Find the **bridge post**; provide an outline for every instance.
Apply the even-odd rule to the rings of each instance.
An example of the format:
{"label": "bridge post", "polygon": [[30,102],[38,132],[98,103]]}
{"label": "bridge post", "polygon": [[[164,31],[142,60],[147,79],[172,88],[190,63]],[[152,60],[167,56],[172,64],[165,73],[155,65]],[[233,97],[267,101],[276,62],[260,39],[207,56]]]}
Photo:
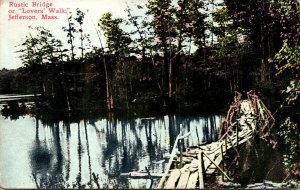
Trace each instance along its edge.
{"label": "bridge post", "polygon": [[180,166],[178,167],[182,168],[182,164],[183,166],[182,161],[183,157],[182,159],[183,156],[182,153],[183,149],[182,151],[183,147],[182,148],[183,144],[183,139],[180,139],[178,144],[180,152]]}
{"label": "bridge post", "polygon": [[236,142],[238,147],[239,143],[239,138],[238,137],[239,133],[239,129],[237,128],[239,128],[239,124],[237,122],[236,131]]}
{"label": "bridge post", "polygon": [[240,145],[239,144],[239,126],[238,123],[235,130],[236,134],[236,146]]}
{"label": "bridge post", "polygon": [[225,154],[227,154],[227,134],[225,137]]}
{"label": "bridge post", "polygon": [[[222,162],[222,170],[225,171],[225,165],[224,158],[223,147],[223,143],[220,147],[221,158]],[[225,178],[223,173],[222,176],[223,182]]]}
{"label": "bridge post", "polygon": [[204,180],[205,172],[204,167],[203,156],[204,156],[202,151],[200,147],[198,156],[199,162],[198,168],[199,172],[199,187],[200,189],[204,189]]}

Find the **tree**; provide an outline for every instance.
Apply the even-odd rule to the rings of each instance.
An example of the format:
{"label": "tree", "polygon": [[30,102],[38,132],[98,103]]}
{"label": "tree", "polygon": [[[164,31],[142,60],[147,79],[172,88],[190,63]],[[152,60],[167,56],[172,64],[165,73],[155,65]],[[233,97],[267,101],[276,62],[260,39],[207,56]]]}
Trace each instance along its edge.
{"label": "tree", "polygon": [[[127,25],[132,25],[134,29],[130,32],[131,36],[137,35],[137,37],[133,39],[133,46],[132,53],[134,53],[138,56],[141,56],[141,72],[139,72],[140,76],[140,81],[149,80],[150,80],[150,64],[148,60],[147,62],[147,57],[153,57],[152,53],[153,49],[152,48],[151,43],[153,40],[153,33],[151,29],[149,21],[149,17],[145,16],[137,16],[132,13],[132,8],[130,8],[127,4],[127,9],[126,9],[129,23],[128,21]],[[139,10],[143,9],[143,7],[139,5],[136,6]]]}
{"label": "tree", "polygon": [[236,27],[241,27],[245,29],[249,29],[252,33],[249,33],[249,38],[252,42],[252,48],[255,53],[256,61],[257,65],[255,66],[259,68],[258,72],[260,72],[260,78],[258,81],[262,84],[270,84],[272,73],[273,75],[274,65],[270,64],[270,61],[275,54],[279,49],[282,44],[281,44],[279,39],[280,35],[278,28],[278,21],[277,17],[272,16],[271,7],[271,0],[245,1],[233,1],[225,0],[225,3],[228,9],[229,13],[235,17],[236,21],[235,23]]}
{"label": "tree", "polygon": [[[229,14],[227,7],[223,7],[216,10],[212,13],[212,21],[214,24],[213,31],[213,35],[217,37],[217,43],[213,45],[217,50],[214,55],[216,60],[221,61],[225,65],[231,68],[229,72],[229,86],[231,93],[233,93],[242,89],[241,85],[243,81],[247,81],[248,75],[252,69],[251,63],[247,61],[252,53],[252,42],[249,38],[250,30],[241,27],[236,25],[237,21],[236,18]],[[245,73],[245,80],[243,80],[241,73]]]}
{"label": "tree", "polygon": [[83,45],[85,37],[86,38],[88,38],[88,35],[84,35],[83,33],[83,29],[82,26],[85,14],[86,13],[82,12],[78,7],[76,10],[76,13],[77,17],[73,19],[75,19],[78,23],[79,24],[79,28],[78,32],[80,33],[80,41],[81,45],[79,49],[81,49],[81,57],[83,60],[84,56],[84,45]]}
{"label": "tree", "polygon": [[177,48],[179,52],[182,48],[182,42],[185,41],[189,42],[193,39],[195,45],[199,48],[205,46],[205,29],[206,31],[205,21],[204,21],[207,16],[208,15],[203,14],[202,11],[204,7],[203,8],[204,5],[202,1],[192,0],[179,0],[177,10],[175,14],[176,14],[176,25],[178,32],[178,44]]}
{"label": "tree", "polygon": [[[100,26],[103,31],[107,41],[108,52],[115,55],[116,62],[116,66],[113,67],[114,72],[115,72],[112,78],[115,79],[114,84],[117,86],[116,84],[119,83],[118,87],[120,96],[124,96],[127,109],[129,109],[128,94],[129,94],[128,89],[128,76],[130,76],[130,67],[131,67],[130,63],[126,62],[125,58],[129,56],[131,39],[128,34],[121,27],[122,19],[116,18],[112,18],[112,13],[106,13],[101,16],[99,22]],[[108,104],[109,110],[113,109],[113,91],[107,75],[107,85],[106,85]],[[106,71],[106,72],[108,76],[108,72]],[[105,64],[106,70],[107,68]]]}
{"label": "tree", "polygon": [[115,57],[122,56],[127,56],[129,55],[129,51],[130,49],[128,47],[131,42],[131,40],[128,33],[121,29],[122,19],[117,18],[117,19],[112,18],[112,14],[110,13],[104,13],[101,17],[99,21],[101,29],[104,31],[104,34],[107,40],[107,45],[109,52],[114,54],[117,56]]}
{"label": "tree", "polygon": [[72,21],[73,16],[71,15],[70,17],[69,15],[67,19],[68,23],[68,27],[62,27],[62,28],[66,33],[67,31],[67,36],[68,40],[67,43],[70,44],[71,54],[71,60],[74,61],[75,59],[75,51],[74,53],[75,49],[74,40],[75,38],[74,33],[77,31],[74,26],[75,25]]}
{"label": "tree", "polygon": [[[169,94],[172,93],[178,94],[177,88],[185,89],[188,81],[188,64],[193,65],[191,64],[192,50],[192,46],[196,46],[196,48],[201,49],[205,47],[205,37],[206,23],[205,19],[208,17],[203,12],[204,6],[203,1],[191,0],[179,0],[175,6],[176,10],[175,15],[175,25],[177,33],[176,42],[177,40],[177,46],[175,55],[171,58],[171,65],[173,65],[172,74],[173,77],[168,78],[173,81],[175,88],[169,90]],[[189,59],[185,59],[186,56]]]}
{"label": "tree", "polygon": [[172,68],[171,57],[173,52],[174,44],[176,38],[177,32],[176,33],[174,14],[176,11],[170,0],[161,0],[163,1],[155,0],[150,0],[147,5],[148,10],[146,15],[151,15],[153,18],[150,24],[154,31],[156,44],[155,45],[158,51],[163,53],[163,58],[164,62],[163,64],[161,76],[162,76],[161,80],[162,92],[168,92],[169,101],[172,97]]}
{"label": "tree", "polygon": [[[36,28],[29,27],[33,30],[26,36],[26,40],[20,45],[23,49],[18,51],[21,55],[19,56],[23,62],[26,69],[30,74],[36,77],[35,80],[36,85],[43,89],[42,92],[46,94],[48,92],[47,87],[47,83],[51,83],[53,85],[54,76],[53,76],[55,72],[51,70],[56,65],[63,61],[66,56],[61,48],[62,46],[62,42],[54,37],[51,32],[43,27],[34,27]],[[52,94],[54,93],[51,87]],[[38,85],[40,82],[42,86]]]}

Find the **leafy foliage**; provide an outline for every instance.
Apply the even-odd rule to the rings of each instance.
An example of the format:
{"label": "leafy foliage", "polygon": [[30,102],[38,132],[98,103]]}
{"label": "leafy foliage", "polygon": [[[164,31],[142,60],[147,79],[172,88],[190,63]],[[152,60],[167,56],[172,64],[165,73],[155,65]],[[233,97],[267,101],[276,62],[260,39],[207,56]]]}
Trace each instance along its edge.
{"label": "leafy foliage", "polygon": [[300,147],[300,140],[299,138],[300,134],[299,119],[297,113],[299,110],[300,76],[300,48],[299,44],[300,18],[300,1],[285,0],[271,1],[271,6],[273,10],[273,15],[277,14],[280,19],[280,25],[281,29],[280,36],[283,42],[281,49],[275,54],[274,61],[276,65],[276,75],[283,81],[286,86],[286,90],[282,90],[284,100],[290,107],[283,107],[282,113],[287,112],[289,114],[283,114],[284,118],[280,125],[279,135],[283,138],[286,148],[284,159],[284,163],[289,175],[299,179],[300,174],[299,161],[300,155],[299,151]]}
{"label": "leafy foliage", "polygon": [[107,45],[110,52],[119,55],[128,55],[129,53],[129,45],[132,41],[128,34],[123,30],[121,29],[122,19],[117,18],[117,19],[112,18],[112,14],[110,13],[106,13],[101,16],[101,17],[99,21],[101,27],[107,40]]}
{"label": "leafy foliage", "polygon": [[237,22],[235,18],[230,15],[227,8],[223,7],[224,8],[219,9],[213,13],[212,12],[213,19],[218,26],[214,26],[213,30],[215,34],[218,38],[218,42],[215,46],[219,48],[216,54],[217,58],[225,61],[234,60],[238,60],[245,56],[250,54],[252,46],[252,42],[253,41],[249,40],[250,31],[244,28],[240,27],[236,27],[234,23]]}
{"label": "leafy foliage", "polygon": [[286,152],[288,153],[284,155],[284,159],[283,162],[287,171],[292,171],[298,163],[300,157],[299,150],[300,146],[299,140],[300,132],[298,124],[297,124],[290,120],[292,119],[289,117],[287,117],[285,121],[280,125],[280,130],[279,135],[283,138],[287,148]]}
{"label": "leafy foliage", "polygon": [[[186,41],[193,39],[195,45],[200,48],[205,46],[205,31],[206,27],[205,18],[207,18],[207,14],[206,16],[201,10],[205,7],[202,1],[192,0],[179,0],[178,3],[178,7],[176,7],[177,11],[175,13],[176,23],[176,27],[179,34],[180,41],[182,37]],[[178,42],[179,49],[181,49],[181,42]]]}
{"label": "leafy foliage", "polygon": [[277,75],[279,75],[285,72],[286,72],[294,77],[299,78],[300,64],[300,46],[293,46],[289,45],[287,41],[285,41],[282,48],[281,49],[275,56],[275,60],[277,64],[276,67],[277,71]]}

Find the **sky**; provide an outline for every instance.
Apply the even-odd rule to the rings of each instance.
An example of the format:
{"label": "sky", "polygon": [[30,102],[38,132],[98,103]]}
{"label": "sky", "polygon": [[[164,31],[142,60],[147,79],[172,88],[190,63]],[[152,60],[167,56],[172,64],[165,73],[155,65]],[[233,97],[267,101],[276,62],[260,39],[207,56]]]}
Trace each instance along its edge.
{"label": "sky", "polygon": [[[67,15],[57,13],[58,19],[56,20],[41,20],[41,14],[34,14],[39,20],[9,20],[9,14],[13,15],[17,14],[24,15],[21,10],[18,9],[21,7],[10,7],[10,3],[28,3],[28,7],[23,7],[25,11],[35,9],[44,9],[42,8],[32,7],[32,2],[40,2],[51,3],[53,4],[52,8],[63,8],[69,11],[75,12],[77,7],[84,12],[88,11],[85,17],[84,24],[85,24],[84,28],[86,33],[90,34],[90,38],[93,45],[99,46],[99,40],[95,28],[101,15],[106,12],[111,12],[114,17],[118,17],[125,18],[127,14],[125,11],[127,4],[130,6],[144,4],[148,0],[0,0],[0,69],[6,68],[7,69],[14,69],[22,66],[22,61],[17,57],[21,54],[15,52],[19,49],[17,46],[24,42],[25,38],[29,33],[28,26],[43,26],[51,31],[52,34],[63,41],[66,39],[66,33],[62,31],[62,27],[67,25]],[[10,13],[8,12],[14,10],[15,13]],[[49,11],[45,8],[44,13]],[[101,39],[105,42],[103,35]],[[142,13],[136,12],[137,15]]]}

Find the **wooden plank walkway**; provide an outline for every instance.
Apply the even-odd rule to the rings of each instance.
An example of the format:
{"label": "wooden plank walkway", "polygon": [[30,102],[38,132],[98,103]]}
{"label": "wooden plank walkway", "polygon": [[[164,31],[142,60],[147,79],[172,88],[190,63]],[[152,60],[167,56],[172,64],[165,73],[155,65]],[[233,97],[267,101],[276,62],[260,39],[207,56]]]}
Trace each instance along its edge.
{"label": "wooden plank walkway", "polygon": [[[10,94],[6,95],[0,95],[0,103],[2,102],[6,102],[20,100],[24,100],[34,98],[35,96],[36,95],[31,94],[27,95],[21,95],[13,94]],[[42,96],[41,95],[41,94],[37,94],[36,96]]]}
{"label": "wooden plank walkway", "polygon": [[200,188],[204,188],[205,178],[204,176],[208,176],[214,174],[218,169],[227,179],[231,180],[222,169],[220,166],[224,157],[230,149],[236,149],[236,147],[250,140],[257,129],[260,120],[259,113],[265,113],[260,110],[256,111],[250,98],[249,99],[240,101],[238,105],[239,105],[238,113],[234,123],[231,124],[230,129],[218,141],[210,143],[210,144],[195,146],[188,148],[182,153],[178,153],[176,146],[179,139],[183,139],[185,137],[177,137],[165,174],[161,179],[157,188],[171,189],[176,188],[184,189],[183,188],[193,189],[197,187]]}

